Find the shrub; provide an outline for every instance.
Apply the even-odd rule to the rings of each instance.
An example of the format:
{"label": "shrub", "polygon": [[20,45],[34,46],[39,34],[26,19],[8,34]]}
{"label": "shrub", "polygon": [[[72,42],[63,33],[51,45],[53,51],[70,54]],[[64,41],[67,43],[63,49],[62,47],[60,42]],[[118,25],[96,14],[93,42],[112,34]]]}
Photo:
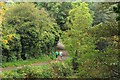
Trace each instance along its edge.
{"label": "shrub", "polygon": [[51,63],[50,65],[46,65],[35,67],[30,66],[32,65],[27,66],[23,66],[25,67],[12,71],[4,72],[2,74],[2,78],[65,78],[70,76],[73,75],[73,71],[71,65],[70,65],[66,63],[65,63],[61,62],[63,63],[59,62],[57,63]]}
{"label": "shrub", "polygon": [[51,69],[52,70],[52,74],[54,78],[64,78],[68,76],[71,76],[73,73],[72,66],[68,65],[67,63],[61,62],[56,63],[55,61],[55,63],[51,63],[50,67],[51,66],[50,70]]}
{"label": "shrub", "polygon": [[[9,32],[8,33],[4,33],[4,30],[3,32],[4,34],[3,35],[1,45],[2,43],[2,60],[3,62],[10,61],[15,61],[19,59],[21,59],[21,55],[20,57],[21,51],[22,49],[21,48],[20,37],[18,33],[17,35],[14,31],[13,34]],[[8,28],[7,27],[7,29],[8,29]],[[5,28],[5,30],[6,30],[6,29]]]}
{"label": "shrub", "polygon": [[[2,48],[3,50],[3,57],[4,57],[3,61],[11,61],[18,60],[22,58],[23,60],[28,59],[35,57],[35,58],[39,56],[43,53],[45,54],[49,54],[53,49],[54,47],[57,43],[59,39],[59,36],[60,30],[58,26],[53,18],[49,17],[49,15],[44,9],[38,10],[39,9],[35,8],[35,5],[31,3],[21,3],[17,4],[17,2],[14,6],[10,6],[10,7],[6,12],[4,16],[5,20],[4,18],[3,25],[2,29],[3,28],[5,33],[3,36],[3,38],[10,34],[11,35],[10,33],[12,33],[18,36],[19,36],[19,38],[11,39],[13,40],[9,41],[5,39],[3,39],[3,43],[6,45],[3,44]],[[9,30],[9,32],[6,32],[5,30]]]}

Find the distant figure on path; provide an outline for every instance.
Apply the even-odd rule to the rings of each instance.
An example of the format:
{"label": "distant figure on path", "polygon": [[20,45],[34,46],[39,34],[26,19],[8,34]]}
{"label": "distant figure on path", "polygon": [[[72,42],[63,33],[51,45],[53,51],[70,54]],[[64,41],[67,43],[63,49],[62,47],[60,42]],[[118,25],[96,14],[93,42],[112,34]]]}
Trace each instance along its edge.
{"label": "distant figure on path", "polygon": [[62,61],[62,55],[63,57],[62,52],[63,51],[58,52],[60,53],[60,57]]}
{"label": "distant figure on path", "polygon": [[57,58],[59,54],[57,50],[55,53],[56,54],[56,58]]}

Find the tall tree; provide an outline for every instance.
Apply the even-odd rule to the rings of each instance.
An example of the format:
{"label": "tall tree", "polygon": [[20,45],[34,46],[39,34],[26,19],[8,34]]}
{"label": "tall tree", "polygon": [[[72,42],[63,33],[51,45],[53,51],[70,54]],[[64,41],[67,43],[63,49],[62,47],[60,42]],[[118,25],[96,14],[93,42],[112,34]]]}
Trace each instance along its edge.
{"label": "tall tree", "polygon": [[68,30],[64,33],[62,39],[63,37],[63,41],[67,50],[68,50],[69,54],[73,56],[73,62],[72,60],[74,70],[79,72],[76,74],[80,77],[84,77],[82,78],[93,76],[92,74],[91,76],[90,68],[91,70],[93,69],[89,67],[93,65],[91,65],[94,60],[95,55],[97,52],[97,50],[95,50],[95,46],[94,42],[95,44],[94,38],[93,36],[89,34],[89,30],[92,26],[92,20],[93,22],[92,15],[90,13],[90,9],[88,8],[88,4],[83,2],[79,2],[81,3],[72,3],[73,8],[69,12],[68,21],[67,19],[66,26],[68,26],[69,30]]}
{"label": "tall tree", "polygon": [[[91,26],[92,22],[92,18],[90,12],[89,14],[89,9],[87,4],[85,3],[78,3],[80,4],[73,3],[72,6],[73,4],[73,9],[69,11],[69,16],[67,17],[67,21],[65,25],[69,27],[69,31],[68,29],[67,32],[65,32],[63,36],[64,36],[64,41],[66,45],[66,49],[67,47],[70,52],[68,53],[74,54],[76,51],[77,49],[79,53],[80,51],[81,53],[81,49],[82,45],[84,48],[86,43],[86,40],[88,43],[89,41],[87,41],[88,40],[89,35],[87,31]],[[91,39],[90,43],[92,41]]]}
{"label": "tall tree", "polygon": [[[56,24],[54,19],[49,16],[49,15],[44,9],[38,10],[33,3],[21,3],[17,4],[17,2],[14,6],[10,6],[12,7],[7,11],[6,12],[4,16],[5,19],[3,24],[3,28],[8,29],[14,29],[15,34],[18,34],[20,37],[18,41],[19,42],[15,41],[17,42],[15,43],[20,43],[21,46],[20,46],[22,50],[21,51],[20,56],[21,54],[22,59],[26,59],[35,57],[39,57],[42,53],[50,53],[51,49],[56,45],[59,37],[60,30],[57,24]],[[16,49],[15,47],[9,50],[3,50],[6,51],[10,51],[6,54],[12,54],[14,52],[15,57],[17,54],[17,49],[18,45],[16,45]],[[8,45],[11,47],[15,46],[13,43],[12,45]],[[11,56],[7,56],[10,58],[11,58]],[[5,51],[4,53],[6,53]]]}
{"label": "tall tree", "polygon": [[64,25],[66,21],[66,19],[68,15],[69,10],[73,7],[72,6],[70,2],[57,2],[53,3],[55,2],[51,2],[45,3],[47,2],[43,3],[45,2],[40,3],[42,2],[38,3],[35,3],[37,8],[41,9],[39,8],[45,8],[46,11],[48,11],[51,17],[55,18],[55,19],[57,23],[61,29],[62,30],[64,31],[68,28],[65,26]]}
{"label": "tall tree", "polygon": [[100,23],[103,23],[115,21],[116,14],[113,12],[113,7],[117,4],[115,2],[113,3],[108,2],[106,3],[107,2],[102,2],[96,3],[92,2],[94,3],[89,3],[90,5],[89,6],[92,11],[94,11],[94,16],[93,25],[96,25]]}
{"label": "tall tree", "polygon": [[[98,59],[101,65],[101,68],[106,68],[106,71],[105,71],[103,76],[107,75],[106,76],[106,77],[115,78],[119,78],[119,58],[118,60],[119,54],[119,46],[118,48],[119,44],[119,38],[118,33],[119,31],[118,26],[118,22],[115,20],[117,15],[116,14],[115,12],[114,14],[113,7],[118,5],[116,5],[116,3],[110,3],[113,4],[114,4],[114,6],[109,3],[105,3],[104,5],[105,7],[105,4],[109,4],[108,5],[108,9],[106,9],[107,7],[101,8],[102,9],[100,10],[105,12],[102,14],[106,14],[107,11],[108,16],[106,17],[110,16],[108,19],[106,18],[105,19],[102,23],[97,25],[92,28],[91,27],[91,32],[94,37],[95,35],[96,41],[96,45],[97,47],[95,48],[99,50],[99,56],[98,54],[99,58]],[[115,16],[111,16],[112,15],[113,15]]]}

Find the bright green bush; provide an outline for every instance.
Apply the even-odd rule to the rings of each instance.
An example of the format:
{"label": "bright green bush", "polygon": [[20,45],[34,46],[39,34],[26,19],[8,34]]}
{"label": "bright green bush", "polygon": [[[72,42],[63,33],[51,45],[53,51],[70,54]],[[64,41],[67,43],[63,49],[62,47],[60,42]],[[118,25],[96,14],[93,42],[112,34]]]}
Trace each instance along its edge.
{"label": "bright green bush", "polygon": [[[111,22],[107,22],[103,24],[100,24],[96,26],[92,27],[92,15],[90,14],[90,10],[87,3],[79,2],[81,3],[73,3],[73,10],[72,8],[69,12],[68,21],[66,22],[66,26],[70,27],[68,28],[70,29],[63,33],[62,40],[67,50],[71,55],[73,57],[73,61],[72,61],[74,72],[76,72],[75,76],[79,77],[80,78],[109,78],[114,77],[118,78],[119,77],[118,73],[119,75],[118,67],[119,69],[118,52],[120,50],[118,50],[119,38],[117,32],[118,34],[118,29],[116,21]],[[98,44],[99,42],[99,46]]]}
{"label": "bright green bush", "polygon": [[14,71],[8,71],[3,73],[2,72],[1,78],[5,79],[6,78],[6,80],[7,80],[7,78],[10,78],[12,80],[12,78],[16,77],[14,78],[20,78],[24,77],[25,74],[20,74]]}
{"label": "bright green bush", "polygon": [[[4,17],[5,19],[2,24],[3,24],[3,32],[5,32],[3,36],[3,42],[7,43],[6,44],[2,43],[3,55],[3,61],[11,61],[20,60],[22,58],[24,60],[34,58],[32,57],[36,58],[42,55],[43,54],[48,54],[53,50],[59,39],[60,31],[59,27],[58,26],[53,18],[49,17],[49,15],[44,9],[38,10],[39,9],[35,8],[35,5],[31,3],[17,3],[13,6],[10,6],[10,7],[6,12]],[[10,40],[6,39],[7,35],[11,34],[11,33],[15,34],[15,39]],[[8,32],[4,31],[6,30],[10,32]]]}
{"label": "bright green bush", "polygon": [[3,72],[1,76],[3,77],[1,78],[14,78],[12,77],[17,78],[65,78],[69,76],[73,75],[73,71],[71,66],[69,64],[65,63],[57,62],[59,63],[52,63],[49,65],[38,66],[34,67],[30,65],[31,66],[24,66],[23,68],[19,69],[13,71]]}
{"label": "bright green bush", "polygon": [[52,71],[53,78],[66,78],[68,76],[74,75],[73,74],[72,66],[70,65],[67,64],[69,63],[59,62],[54,62],[56,63],[51,63],[50,68],[51,66],[50,70]]}
{"label": "bright green bush", "polygon": [[[3,72],[1,76],[2,76],[2,78],[47,78],[47,76],[45,76],[50,74],[49,71],[44,71],[45,70],[48,69],[48,66],[41,66],[41,67],[24,66],[22,69],[18,69],[13,71],[7,71],[7,72]],[[47,73],[46,73],[47,72]],[[48,73],[49,73],[49,74]]]}
{"label": "bright green bush", "polygon": [[22,50],[21,47],[20,39],[20,35],[19,34],[15,34],[17,33],[13,30],[15,29],[11,30],[11,28],[4,28],[3,30],[2,43],[1,41],[2,49],[2,60],[3,62],[10,61],[15,61],[19,59],[20,60],[21,59],[21,55],[20,55]]}

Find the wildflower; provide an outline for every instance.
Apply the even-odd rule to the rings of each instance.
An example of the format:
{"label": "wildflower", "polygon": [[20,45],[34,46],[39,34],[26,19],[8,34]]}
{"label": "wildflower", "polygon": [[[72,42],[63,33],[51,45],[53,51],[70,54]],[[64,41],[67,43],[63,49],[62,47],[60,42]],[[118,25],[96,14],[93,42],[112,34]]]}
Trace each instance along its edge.
{"label": "wildflower", "polygon": [[6,35],[8,36],[8,40],[11,40],[14,36],[15,38],[15,34],[9,34],[11,35]]}
{"label": "wildflower", "polygon": [[3,43],[6,44],[8,43],[8,40],[2,40]]}

